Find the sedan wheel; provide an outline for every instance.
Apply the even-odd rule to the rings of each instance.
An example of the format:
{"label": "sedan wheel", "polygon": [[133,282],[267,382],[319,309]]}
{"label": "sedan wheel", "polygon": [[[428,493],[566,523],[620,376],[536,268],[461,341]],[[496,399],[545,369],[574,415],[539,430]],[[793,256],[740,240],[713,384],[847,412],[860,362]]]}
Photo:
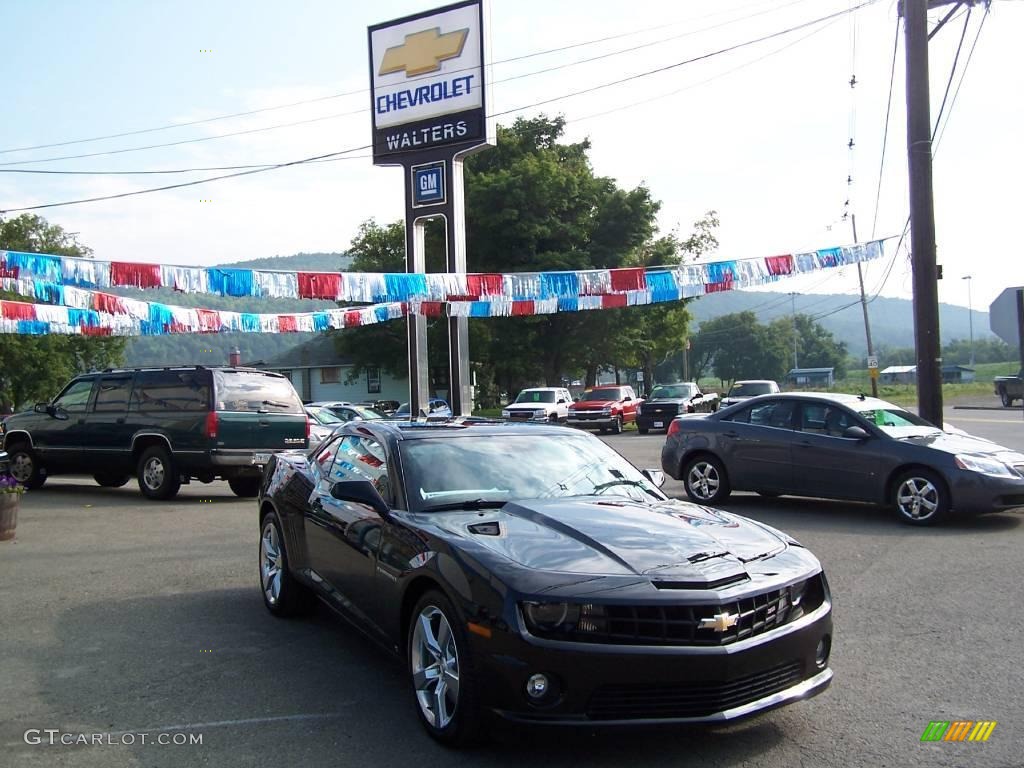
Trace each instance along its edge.
{"label": "sedan wheel", "polygon": [[903,474],[895,481],[893,500],[902,521],[908,524],[924,526],[934,524],[946,516],[950,507],[950,500],[944,484],[935,474],[927,470],[915,470]]}
{"label": "sedan wheel", "polygon": [[730,495],[731,491],[725,469],[717,459],[707,455],[692,458],[684,468],[682,475],[686,492],[690,499],[700,504],[714,504],[722,502]]}
{"label": "sedan wheel", "polygon": [[424,595],[417,604],[411,616],[408,649],[409,667],[420,720],[432,737],[448,744],[465,744],[475,740],[479,734],[479,714],[471,665],[469,646],[454,609],[442,593],[432,591]]}

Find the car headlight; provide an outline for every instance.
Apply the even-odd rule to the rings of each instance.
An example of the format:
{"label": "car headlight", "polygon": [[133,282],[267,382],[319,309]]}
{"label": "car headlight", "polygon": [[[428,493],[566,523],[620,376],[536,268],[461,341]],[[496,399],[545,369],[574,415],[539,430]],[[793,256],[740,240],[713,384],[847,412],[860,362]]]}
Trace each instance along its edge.
{"label": "car headlight", "polygon": [[547,416],[547,412],[543,409],[538,409],[533,411],[533,416],[538,418],[542,418]]}
{"label": "car headlight", "polygon": [[529,601],[521,604],[528,629],[533,633],[543,636],[563,634],[575,631],[594,633],[607,631],[606,613],[603,606],[591,604],[578,604],[563,602],[539,602]]}
{"label": "car headlight", "polygon": [[955,458],[955,464],[961,469],[967,470],[994,477],[1010,478],[1014,478],[1018,476],[1014,471],[1000,461],[984,457],[967,455],[957,455]]}
{"label": "car headlight", "polygon": [[501,416],[504,418],[509,418],[511,414],[510,415],[510,411],[506,409],[501,411]]}
{"label": "car headlight", "polygon": [[605,406],[604,408],[603,406],[601,413],[604,415],[609,415],[613,412],[611,406]]}

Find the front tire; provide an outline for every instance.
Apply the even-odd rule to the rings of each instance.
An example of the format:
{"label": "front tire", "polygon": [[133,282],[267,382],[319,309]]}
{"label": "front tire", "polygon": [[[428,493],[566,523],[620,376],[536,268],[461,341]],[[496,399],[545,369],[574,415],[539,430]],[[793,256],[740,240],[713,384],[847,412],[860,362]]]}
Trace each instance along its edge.
{"label": "front tire", "polygon": [[1011,397],[1005,389],[1000,389],[1000,396],[1003,407],[1012,407],[1014,398]]}
{"label": "front tire", "polygon": [[245,498],[252,498],[258,495],[261,479],[258,477],[239,477],[229,479],[228,482],[230,488],[235,495]]}
{"label": "front tire", "polygon": [[9,474],[20,484],[30,491],[42,487],[46,480],[46,476],[33,450],[24,444],[18,444],[9,450]]}
{"label": "front tire", "polygon": [[725,469],[718,459],[708,454],[703,454],[690,459],[684,466],[682,476],[686,493],[691,500],[699,504],[712,505],[719,504],[728,498],[731,493],[731,489]]}
{"label": "front tire", "polygon": [[611,433],[617,435],[622,433],[623,429],[623,421],[621,416],[614,418],[611,427]]}
{"label": "front tire", "polygon": [[643,427],[638,427],[638,433],[642,435],[645,435],[649,433],[649,428]]}
{"label": "front tire", "polygon": [[462,746],[478,741],[482,731],[482,721],[470,648],[463,623],[451,603],[441,592],[432,590],[422,596],[411,613],[407,642],[407,659],[419,719],[431,738],[450,746]]}
{"label": "front tire", "polygon": [[144,451],[139,459],[137,471],[139,489],[145,497],[152,500],[167,500],[175,497],[180,489],[180,480],[176,467],[169,451],[162,446],[151,446]]}
{"label": "front tire", "polygon": [[910,525],[921,526],[934,525],[947,516],[950,510],[950,495],[943,480],[935,473],[926,469],[915,469],[903,473],[894,480],[891,500],[902,522]]}
{"label": "front tire", "polygon": [[259,565],[260,583],[264,604],[268,611],[277,617],[288,617],[308,614],[315,607],[316,599],[314,593],[307,587],[299,582],[291,575],[288,558],[282,534],[276,515],[269,510],[261,519],[261,532],[259,552]]}

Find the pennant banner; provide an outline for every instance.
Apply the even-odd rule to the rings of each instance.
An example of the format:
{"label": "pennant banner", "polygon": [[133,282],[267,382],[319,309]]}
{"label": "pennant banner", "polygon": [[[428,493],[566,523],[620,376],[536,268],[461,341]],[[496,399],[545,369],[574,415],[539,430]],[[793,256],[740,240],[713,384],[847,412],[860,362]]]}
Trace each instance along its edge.
{"label": "pennant banner", "polygon": [[[767,284],[788,276],[877,259],[883,255],[882,241],[758,259],[686,264],[674,267],[498,274],[314,273],[183,267],[94,260],[0,250],[0,288],[40,303],[0,301],[0,333],[32,334],[137,335],[239,332],[309,332],[363,326],[414,314],[476,317],[524,316],[653,304]],[[373,304],[365,307],[282,314],[261,314],[190,308],[126,298],[96,289],[115,287],[168,288],[182,292],[235,296],[320,299]]]}

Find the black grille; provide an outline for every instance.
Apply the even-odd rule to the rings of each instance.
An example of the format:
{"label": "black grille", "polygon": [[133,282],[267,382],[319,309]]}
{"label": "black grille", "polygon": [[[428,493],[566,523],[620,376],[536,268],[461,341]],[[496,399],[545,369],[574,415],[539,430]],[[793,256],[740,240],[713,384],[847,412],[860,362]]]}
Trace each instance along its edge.
{"label": "black grille", "polygon": [[671,418],[678,414],[680,407],[676,404],[645,404],[642,408],[642,415],[646,417],[659,417]]}
{"label": "black grille", "polygon": [[509,420],[529,420],[533,418],[533,411],[525,411],[517,410],[515,411],[509,411]]}
{"label": "black grille", "polygon": [[803,676],[801,662],[795,661],[726,682],[688,682],[684,683],[604,686],[595,691],[588,702],[587,716],[593,720],[648,719],[703,717],[744,705],[786,689],[800,682]]}

